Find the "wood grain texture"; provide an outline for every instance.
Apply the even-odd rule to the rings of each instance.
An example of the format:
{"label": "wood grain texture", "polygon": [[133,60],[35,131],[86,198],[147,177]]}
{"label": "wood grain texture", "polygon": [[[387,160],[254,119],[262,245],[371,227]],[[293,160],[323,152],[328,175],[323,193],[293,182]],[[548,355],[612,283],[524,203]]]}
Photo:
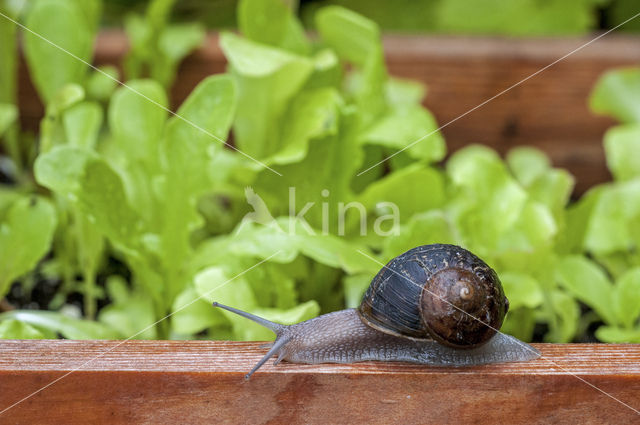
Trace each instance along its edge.
{"label": "wood grain texture", "polygon": [[544,355],[538,361],[460,368],[429,367],[399,363],[366,362],[348,365],[297,365],[284,362],[277,366],[267,364],[247,382],[242,376],[264,355],[259,343],[216,341],[112,341],[27,340],[22,341],[0,340],[0,411],[66,374],[62,379],[0,415],[0,423],[65,423],[69,424],[124,423],[410,423],[640,423],[638,414],[580,380],[576,375],[636,409],[640,409],[640,345],[586,344],[534,344]]}
{"label": "wood grain texture", "polygon": [[[588,110],[587,99],[593,85],[604,71],[613,67],[637,65],[640,60],[640,40],[637,36],[608,35],[563,60],[501,96],[450,124],[442,130],[451,152],[471,143],[487,144],[502,153],[517,145],[535,145],[549,154],[555,166],[566,168],[577,177],[576,193],[581,193],[595,184],[611,179],[605,164],[602,137],[606,129],[615,123],[611,119],[595,116]],[[423,36],[388,36],[384,38],[386,58],[392,75],[419,80],[429,86],[425,104],[434,114],[440,126],[446,124],[516,83],[531,75],[586,43],[594,37],[551,39],[518,39]],[[218,35],[210,34],[203,47],[184,61],[171,93],[172,109],[176,108],[202,79],[211,74],[225,71],[226,61],[218,44]],[[22,124],[27,129],[36,130],[43,111],[22,60],[19,75],[19,99]],[[119,65],[129,46],[123,32],[105,30],[97,39],[94,63],[98,65],[111,64]]]}

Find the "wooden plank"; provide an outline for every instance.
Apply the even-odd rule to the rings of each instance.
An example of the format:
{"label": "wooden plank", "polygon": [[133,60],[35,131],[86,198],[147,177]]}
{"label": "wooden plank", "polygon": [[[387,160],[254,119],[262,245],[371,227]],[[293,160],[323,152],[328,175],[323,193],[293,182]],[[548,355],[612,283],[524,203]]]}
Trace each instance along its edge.
{"label": "wooden plank", "polygon": [[0,342],[0,411],[59,378],[63,378],[0,415],[1,423],[406,423],[576,423],[639,423],[640,415],[580,380],[576,375],[635,409],[640,409],[640,344],[533,344],[544,354],[540,360],[524,363],[499,364],[466,368],[429,367],[398,363],[367,362],[348,365],[297,365],[284,362],[277,366],[267,364],[247,382],[242,377],[264,353],[260,343],[216,341],[131,341],[5,340]]}
{"label": "wooden plank", "polygon": [[[451,152],[471,143],[487,144],[502,153],[517,145],[536,145],[550,155],[555,166],[566,168],[577,177],[576,193],[581,193],[595,184],[611,179],[606,167],[602,145],[602,137],[606,129],[615,123],[611,119],[594,116],[587,107],[587,99],[593,85],[604,71],[613,67],[637,65],[640,60],[640,39],[636,36],[612,34],[604,37],[501,96],[447,126],[443,131]],[[442,126],[591,40],[595,36],[552,39],[519,39],[389,35],[383,38],[387,60],[392,75],[420,80],[429,86],[425,105],[432,111]],[[210,34],[204,47],[185,60],[171,94],[173,108],[180,104],[198,82],[210,74],[224,71],[226,63],[215,34]],[[26,129],[36,130],[43,111],[28,77],[23,60],[19,74],[19,98],[22,124]],[[94,64],[120,64],[128,46],[126,38],[120,31],[105,31],[98,36]]]}

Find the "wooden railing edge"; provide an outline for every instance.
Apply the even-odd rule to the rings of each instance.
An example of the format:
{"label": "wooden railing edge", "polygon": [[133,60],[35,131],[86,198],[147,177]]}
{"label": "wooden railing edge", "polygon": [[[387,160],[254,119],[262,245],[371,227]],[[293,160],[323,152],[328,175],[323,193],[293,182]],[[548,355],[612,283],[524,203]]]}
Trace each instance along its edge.
{"label": "wooden railing edge", "polygon": [[508,363],[465,368],[432,367],[399,363],[366,362],[355,364],[296,365],[284,362],[277,366],[267,364],[247,382],[242,377],[264,353],[260,343],[219,341],[130,341],[0,340],[0,411],[12,407],[0,414],[1,423],[85,423],[92,422],[127,423],[170,422],[193,423],[381,423],[400,422],[405,423],[508,422],[599,422],[632,423],[640,419],[640,344],[534,344],[544,354],[539,360],[523,363]]}

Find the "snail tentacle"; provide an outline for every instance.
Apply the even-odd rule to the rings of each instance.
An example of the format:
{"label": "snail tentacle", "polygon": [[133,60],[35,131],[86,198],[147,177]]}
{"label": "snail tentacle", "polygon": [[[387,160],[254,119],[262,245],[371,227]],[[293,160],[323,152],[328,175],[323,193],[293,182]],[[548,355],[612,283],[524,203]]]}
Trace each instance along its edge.
{"label": "snail tentacle", "polygon": [[[276,340],[274,344],[271,348],[256,365],[252,368],[250,372],[245,375],[245,380],[249,380],[252,374],[256,371],[266,362],[274,355],[279,352],[282,347],[288,342],[288,339],[280,337]],[[280,351],[277,362],[282,357],[282,353]]]}
{"label": "snail tentacle", "polygon": [[223,309],[231,312],[246,318],[255,322],[271,330],[276,334],[286,327],[286,325],[279,324],[268,320],[263,318],[241,310],[215,302],[212,303],[213,307],[219,307]]}

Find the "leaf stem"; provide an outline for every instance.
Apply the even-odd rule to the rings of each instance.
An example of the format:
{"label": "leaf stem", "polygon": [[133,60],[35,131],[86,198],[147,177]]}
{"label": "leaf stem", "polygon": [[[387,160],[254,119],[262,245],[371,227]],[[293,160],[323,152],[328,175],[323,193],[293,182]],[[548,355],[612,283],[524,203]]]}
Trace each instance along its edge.
{"label": "leaf stem", "polygon": [[158,322],[156,326],[157,336],[158,339],[163,340],[168,340],[169,338],[170,321],[171,317],[166,317],[165,319]]}
{"label": "leaf stem", "polygon": [[84,287],[84,305],[85,317],[90,320],[92,320],[95,318],[97,307],[97,303],[95,293],[96,288],[95,281],[96,274],[92,267],[85,267],[83,271]]}

